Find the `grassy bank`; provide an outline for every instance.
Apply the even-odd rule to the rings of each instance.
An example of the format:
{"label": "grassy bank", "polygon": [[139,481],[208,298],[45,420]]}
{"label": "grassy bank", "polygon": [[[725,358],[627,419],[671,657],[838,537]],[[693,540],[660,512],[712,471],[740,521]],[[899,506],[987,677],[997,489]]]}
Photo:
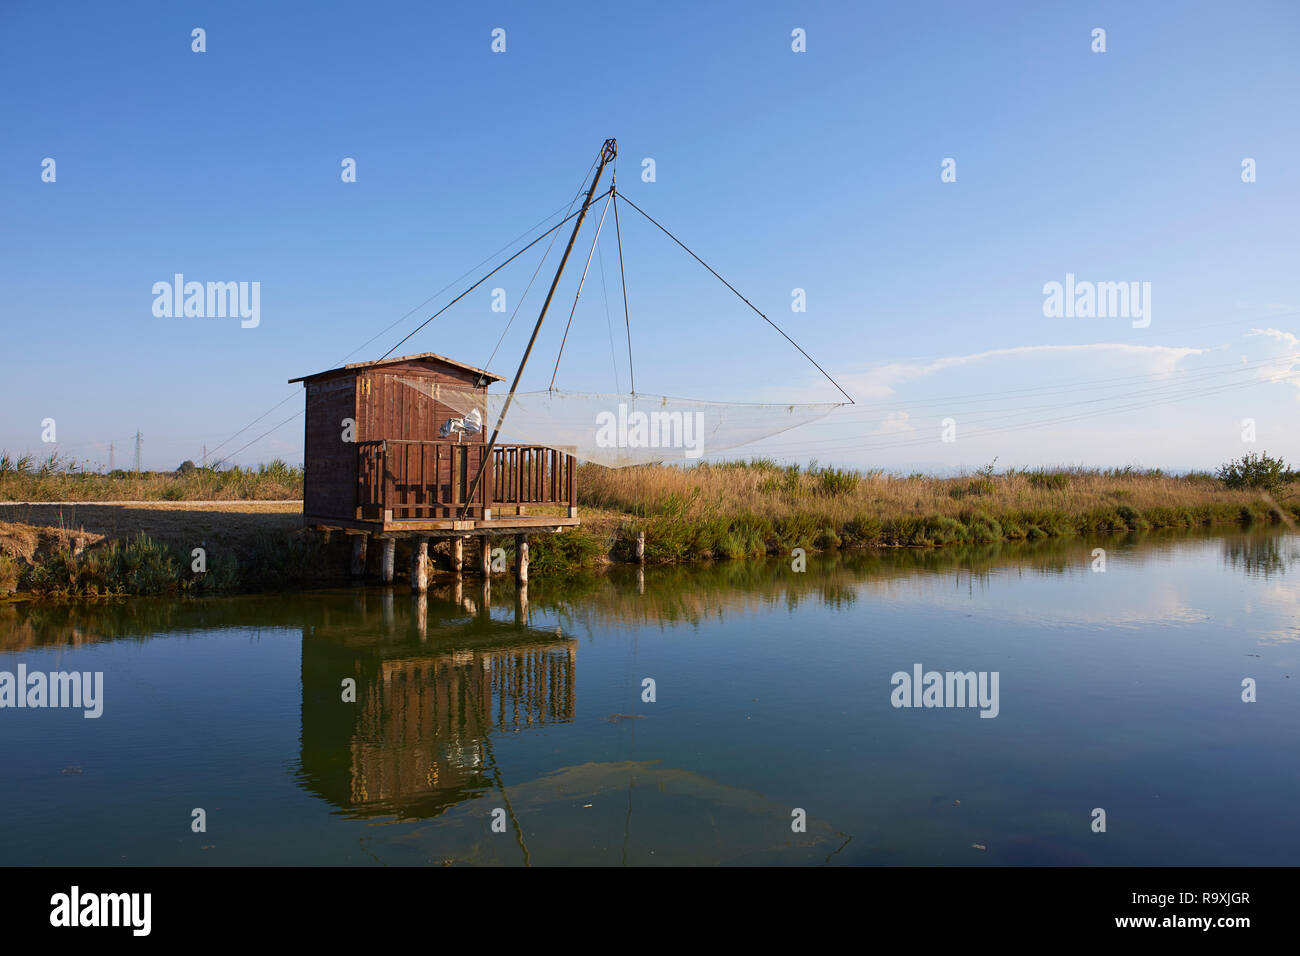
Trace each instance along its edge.
{"label": "grassy bank", "polygon": [[[788,466],[760,460],[680,469],[653,466],[613,470],[584,465],[579,474],[585,533],[595,539],[594,550],[607,550],[615,559],[628,558],[638,533],[645,532],[647,561],[663,562],[787,553],[795,547],[809,549],[936,546],[1060,537],[1101,532],[1273,522],[1293,524],[1300,519],[1300,478],[1284,467],[1256,481],[1254,473],[1242,477],[1233,472],[1172,476],[1156,470],[1080,468],[996,471],[991,467],[957,477],[895,476],[879,473],[862,474],[830,468]],[[578,548],[573,541],[555,547]]]}
{"label": "grassy bank", "polygon": [[17,456],[0,451],[0,501],[74,501],[295,500],[302,499],[303,471],[278,460],[252,468],[219,469],[198,467],[187,461],[174,472],[95,471],[56,454],[38,460],[29,455]]}
{"label": "grassy bank", "polygon": [[78,549],[75,544],[22,561],[0,551],[0,594],[15,590],[45,596],[99,596],[277,590],[284,590],[346,581],[345,552],[331,547],[318,535],[304,532],[292,535],[269,534],[243,540],[237,548],[205,550],[200,564],[193,550],[153,539],[142,533],[130,538],[107,540]]}
{"label": "grassy bank", "polygon": [[[578,473],[582,526],[559,535],[535,535],[531,544],[532,574],[541,578],[633,559],[638,535],[644,533],[646,560],[652,564],[740,558],[807,550],[938,547],[1053,538],[1121,531],[1300,522],[1300,477],[1277,460],[1242,459],[1240,468],[1225,467],[1217,474],[1168,475],[1157,470],[1080,468],[995,471],[993,467],[953,477],[901,476],[754,461],[680,468],[651,466],[612,470],[584,464]],[[331,542],[299,528],[296,508],[236,501],[217,507],[164,503],[141,509],[92,503],[75,506],[22,506],[27,524],[0,523],[0,594],[13,588],[51,596],[282,589],[346,581],[347,541],[339,534]],[[101,501],[165,492],[164,478],[95,476],[29,476],[8,486],[61,498],[70,493],[62,482],[93,478]],[[254,494],[300,493],[300,487],[277,485],[281,469],[267,465],[266,478],[235,478],[221,487],[203,482],[219,480],[197,472],[168,478],[204,498],[233,493],[247,480]],[[197,545],[206,549],[206,571],[194,572],[192,554]],[[434,568],[446,565],[446,542],[433,543]],[[399,545],[397,568],[405,569],[409,545]],[[513,560],[513,538],[495,540]],[[142,482],[125,495],[122,482]]]}

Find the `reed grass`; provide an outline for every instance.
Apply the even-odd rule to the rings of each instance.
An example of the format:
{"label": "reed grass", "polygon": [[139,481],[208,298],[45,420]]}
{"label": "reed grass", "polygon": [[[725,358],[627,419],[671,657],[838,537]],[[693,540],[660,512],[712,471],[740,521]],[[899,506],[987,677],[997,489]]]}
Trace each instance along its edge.
{"label": "reed grass", "polygon": [[644,532],[647,561],[662,562],[788,552],[795,547],[820,550],[837,547],[926,547],[1067,536],[1115,531],[1300,520],[1300,482],[1292,471],[1274,489],[1231,487],[1208,473],[1174,476],[1159,470],[1071,468],[993,471],[992,465],[973,473],[947,477],[846,472],[812,465],[805,469],[760,459],[744,463],[704,464],[689,468],[645,466],[613,470],[584,464],[579,470],[578,483],[586,533],[606,536],[614,559],[627,559],[637,534]]}

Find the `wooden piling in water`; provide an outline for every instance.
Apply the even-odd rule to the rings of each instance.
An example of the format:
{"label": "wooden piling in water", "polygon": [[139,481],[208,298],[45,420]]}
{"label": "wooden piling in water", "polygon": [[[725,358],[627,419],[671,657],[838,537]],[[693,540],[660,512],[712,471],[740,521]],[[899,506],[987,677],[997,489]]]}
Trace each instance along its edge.
{"label": "wooden piling in water", "polygon": [[451,570],[459,576],[463,570],[463,561],[464,537],[452,537],[450,542],[451,564]]}
{"label": "wooden piling in water", "polygon": [[526,585],[528,580],[529,548],[527,534],[516,534],[516,577],[519,584]]}
{"label": "wooden piling in water", "polygon": [[515,615],[515,621],[516,625],[522,627],[528,625],[529,611],[528,588],[526,580],[519,585],[516,592]]}
{"label": "wooden piling in water", "polygon": [[428,584],[428,548],[429,538],[421,535],[416,541],[412,550],[410,582],[412,591],[418,594],[423,594],[427,592]]}
{"label": "wooden piling in water", "polygon": [[390,537],[383,539],[381,577],[384,583],[389,584],[393,582],[395,574],[395,552],[396,540]]}
{"label": "wooden piling in water", "polygon": [[484,577],[489,579],[492,571],[491,544],[491,538],[487,534],[480,536],[480,570]]}
{"label": "wooden piling in water", "polygon": [[368,546],[368,536],[364,534],[352,535],[351,576],[356,577],[365,576]]}

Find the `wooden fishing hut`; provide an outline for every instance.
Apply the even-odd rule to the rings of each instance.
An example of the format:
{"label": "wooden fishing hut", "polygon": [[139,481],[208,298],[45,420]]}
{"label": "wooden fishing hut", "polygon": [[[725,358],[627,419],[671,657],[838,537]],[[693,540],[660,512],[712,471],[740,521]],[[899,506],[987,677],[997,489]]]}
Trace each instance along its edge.
{"label": "wooden fishing hut", "polygon": [[[527,581],[527,536],[577,526],[576,459],[567,451],[547,446],[486,441],[487,388],[502,377],[431,352],[347,365],[290,380],[304,383],[306,398],[304,461],[304,521],[306,526],[353,535],[353,574],[364,574],[369,539],[382,544],[382,580],[392,582],[396,539],[412,539],[412,589],[427,590],[429,539],[450,538],[452,570],[462,571],[464,539],[479,538],[481,571],[490,574],[491,535],[516,534],[516,573],[522,583]],[[460,409],[467,389],[481,391],[484,400],[476,422],[437,399],[441,385],[458,391]]]}

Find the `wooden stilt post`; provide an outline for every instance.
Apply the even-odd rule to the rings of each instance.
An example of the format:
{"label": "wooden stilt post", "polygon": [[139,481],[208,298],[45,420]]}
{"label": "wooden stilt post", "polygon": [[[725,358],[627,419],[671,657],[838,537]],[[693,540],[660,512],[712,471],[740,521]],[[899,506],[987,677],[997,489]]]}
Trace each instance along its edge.
{"label": "wooden stilt post", "polygon": [[481,544],[480,549],[480,570],[486,579],[490,577],[492,571],[491,544],[491,538],[487,535],[482,535],[479,540]]}
{"label": "wooden stilt post", "polygon": [[382,563],[382,579],[384,583],[389,584],[393,583],[395,572],[395,548],[396,542],[394,538],[383,538]]}
{"label": "wooden stilt post", "polygon": [[418,594],[423,594],[427,592],[428,584],[428,537],[422,536],[416,540],[412,550],[410,582],[412,591]]}
{"label": "wooden stilt post", "polygon": [[464,538],[458,536],[451,539],[451,568],[453,572],[459,576],[463,570],[463,564],[464,558],[463,554]]}
{"label": "wooden stilt post", "polygon": [[368,544],[368,536],[364,534],[351,535],[352,542],[351,575],[355,577],[360,577],[365,575]]}
{"label": "wooden stilt post", "polygon": [[519,585],[526,585],[528,581],[529,546],[527,534],[516,534],[516,577]]}
{"label": "wooden stilt post", "polygon": [[528,622],[529,609],[528,594],[528,586],[525,580],[519,584],[516,593],[515,620],[517,626],[526,626]]}

